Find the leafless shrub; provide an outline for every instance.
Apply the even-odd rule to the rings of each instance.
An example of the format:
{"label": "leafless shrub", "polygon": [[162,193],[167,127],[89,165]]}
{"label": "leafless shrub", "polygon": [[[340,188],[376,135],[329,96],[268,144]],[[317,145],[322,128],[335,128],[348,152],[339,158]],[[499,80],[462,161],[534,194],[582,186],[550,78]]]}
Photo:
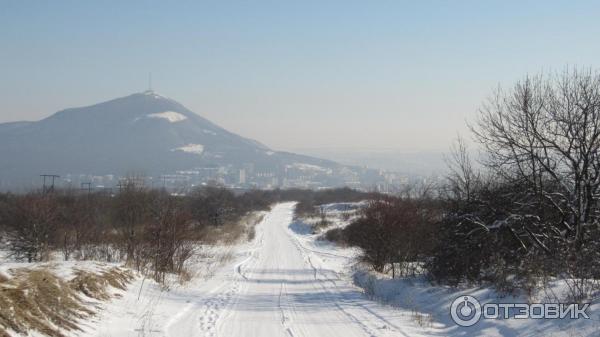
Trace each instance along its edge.
{"label": "leafless shrub", "polygon": [[145,224],[149,222],[151,201],[149,193],[132,182],[130,182],[121,187],[120,193],[115,197],[113,209],[113,224],[114,228],[121,238],[119,243],[124,250],[127,262],[133,265],[138,269],[142,269],[143,260],[141,255],[137,254],[142,235]]}
{"label": "leafless shrub", "polygon": [[341,246],[345,246],[348,245],[348,239],[346,231],[342,228],[334,228],[325,232],[322,237],[326,240],[333,242]]}
{"label": "leafless shrub", "polygon": [[394,278],[397,271],[409,270],[404,268],[397,270],[398,264],[407,266],[426,257],[431,247],[428,244],[433,225],[432,217],[435,213],[432,209],[428,209],[423,201],[419,200],[393,197],[383,197],[372,201],[361,212],[359,218],[349,225],[344,231],[349,244],[361,247],[363,252],[362,259],[371,265],[376,272],[383,272],[386,266],[390,265]]}
{"label": "leafless shrub", "polygon": [[174,197],[163,194],[154,201],[154,207],[152,207],[153,219],[145,232],[147,245],[144,254],[148,255],[153,273],[156,280],[164,283],[166,273],[173,273],[181,271],[185,262],[191,255],[193,249],[190,245],[186,245],[191,227],[191,215],[183,206],[182,202]]}
{"label": "leafless shrub", "polygon": [[11,200],[6,206],[3,218],[4,226],[6,233],[10,255],[18,259],[25,259],[30,262],[39,261],[47,257],[52,244],[53,235],[55,235],[59,217],[58,208],[55,199],[50,195],[29,194],[22,197]]}

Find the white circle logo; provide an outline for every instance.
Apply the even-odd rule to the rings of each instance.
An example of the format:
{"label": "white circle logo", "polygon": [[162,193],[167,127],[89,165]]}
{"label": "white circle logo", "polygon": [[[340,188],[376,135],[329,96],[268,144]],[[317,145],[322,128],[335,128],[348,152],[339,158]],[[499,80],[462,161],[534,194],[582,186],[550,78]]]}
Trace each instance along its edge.
{"label": "white circle logo", "polygon": [[451,309],[451,316],[454,322],[459,325],[464,327],[468,327],[473,325],[477,323],[480,319],[482,314],[482,309],[479,301],[475,298],[471,296],[465,295],[467,296],[461,296],[457,298],[452,302]]}

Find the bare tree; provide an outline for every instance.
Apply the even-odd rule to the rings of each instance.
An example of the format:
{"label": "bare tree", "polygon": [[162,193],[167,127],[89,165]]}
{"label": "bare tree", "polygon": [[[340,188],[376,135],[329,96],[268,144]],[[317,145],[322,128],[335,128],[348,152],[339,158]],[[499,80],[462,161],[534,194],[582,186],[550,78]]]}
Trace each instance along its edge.
{"label": "bare tree", "polygon": [[452,145],[450,151],[450,156],[445,159],[447,165],[450,170],[448,177],[449,182],[448,186],[454,200],[459,200],[469,202],[473,197],[474,191],[480,181],[480,173],[475,170],[473,162],[469,153],[469,149],[464,139],[460,135]]}
{"label": "bare tree", "polygon": [[44,195],[30,194],[16,199],[10,204],[5,216],[8,246],[11,255],[19,259],[23,258],[30,262],[39,261],[45,258],[51,247],[52,241],[52,235],[54,234],[58,221],[58,214],[56,202],[51,194]]}
{"label": "bare tree", "polygon": [[[74,252],[81,252],[84,244],[91,239],[92,233],[96,228],[94,211],[95,205],[99,200],[95,199],[93,195],[80,196],[72,194],[68,194],[60,199],[60,221],[56,235],[57,243],[62,251],[64,259],[68,260]],[[96,240],[106,239],[96,237]]]}
{"label": "bare tree", "polygon": [[[551,238],[561,238],[580,245],[585,238],[586,229],[598,222],[598,190],[600,186],[600,162],[599,158],[600,136],[600,73],[574,69],[552,77],[534,76],[517,83],[510,92],[499,91],[481,110],[481,117],[472,128],[477,140],[484,146],[488,155],[486,165],[508,181],[520,184],[526,188],[526,196],[515,200],[515,211],[527,211],[533,207],[543,207],[558,213],[559,219],[553,223],[544,223],[546,233],[527,233],[532,241],[545,250],[544,241]],[[539,223],[543,219],[530,218],[530,222]]]}
{"label": "bare tree", "polygon": [[[573,297],[580,298],[586,291],[586,281],[600,277],[599,189],[600,184],[600,73],[589,70],[567,69],[560,73],[548,76],[528,76],[508,90],[500,89],[482,106],[478,120],[470,126],[476,140],[484,150],[484,175],[475,174],[463,142],[457,144],[451,163],[449,203],[438,240],[439,246],[434,257],[431,270],[443,278],[449,273],[457,280],[466,275],[470,280],[484,277],[499,278],[522,275],[526,279],[536,274],[541,276],[567,273],[579,295]],[[463,256],[477,256],[476,260],[465,264]]]}
{"label": "bare tree", "polygon": [[163,194],[154,200],[153,219],[150,226],[146,229],[146,241],[148,245],[146,252],[149,256],[151,267],[154,273],[154,278],[158,281],[164,283],[166,273],[175,272],[181,272],[185,262],[191,255],[193,251],[192,247],[186,244],[190,239],[190,227],[192,216],[183,206],[183,201],[167,195]]}
{"label": "bare tree", "polygon": [[129,182],[121,186],[121,190],[114,201],[114,225],[121,238],[121,245],[124,247],[126,259],[128,263],[134,263],[138,269],[142,261],[139,260],[137,255],[143,229],[145,222],[148,221],[149,213],[149,193],[137,185],[133,182]]}
{"label": "bare tree", "polygon": [[397,273],[397,267],[401,268],[400,272],[411,270],[428,252],[433,221],[432,216],[436,213],[427,209],[421,200],[391,197],[382,197],[371,201],[367,207],[362,210],[359,218],[348,226],[345,231],[349,244],[362,248],[362,259],[373,267],[377,272],[382,272],[387,266],[391,267],[393,278]]}

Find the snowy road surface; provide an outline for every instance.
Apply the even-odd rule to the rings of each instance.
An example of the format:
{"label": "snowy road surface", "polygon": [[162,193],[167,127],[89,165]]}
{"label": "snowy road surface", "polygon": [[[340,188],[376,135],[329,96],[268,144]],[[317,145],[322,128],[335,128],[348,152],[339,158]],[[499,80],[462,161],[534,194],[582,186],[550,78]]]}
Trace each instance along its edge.
{"label": "snowy road surface", "polygon": [[337,273],[314,261],[316,252],[303,247],[289,228],[293,215],[294,203],[276,205],[258,226],[254,249],[243,259],[224,269],[205,285],[208,289],[185,306],[167,322],[163,333],[168,336],[225,336],[229,337],[246,336],[266,337],[325,336],[410,336],[423,335],[426,330],[414,323],[410,313],[385,307],[368,300],[357,289],[338,277]]}

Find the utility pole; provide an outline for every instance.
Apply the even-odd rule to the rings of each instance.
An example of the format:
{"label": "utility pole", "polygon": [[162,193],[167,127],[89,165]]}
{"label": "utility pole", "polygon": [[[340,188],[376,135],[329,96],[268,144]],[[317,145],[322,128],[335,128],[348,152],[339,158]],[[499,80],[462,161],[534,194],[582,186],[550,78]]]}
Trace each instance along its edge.
{"label": "utility pole", "polygon": [[87,188],[88,194],[91,194],[91,184],[93,183],[89,182],[81,182],[81,190],[86,190]]}
{"label": "utility pole", "polygon": [[120,194],[125,186],[121,180],[120,180],[117,185],[118,186],[118,190]]}
{"label": "utility pole", "polygon": [[[41,174],[43,175],[39,175],[43,178],[43,193],[46,194],[54,191],[55,179],[60,177],[59,175],[49,174]],[[47,177],[50,181],[51,178],[51,182],[49,186],[47,186]]]}

